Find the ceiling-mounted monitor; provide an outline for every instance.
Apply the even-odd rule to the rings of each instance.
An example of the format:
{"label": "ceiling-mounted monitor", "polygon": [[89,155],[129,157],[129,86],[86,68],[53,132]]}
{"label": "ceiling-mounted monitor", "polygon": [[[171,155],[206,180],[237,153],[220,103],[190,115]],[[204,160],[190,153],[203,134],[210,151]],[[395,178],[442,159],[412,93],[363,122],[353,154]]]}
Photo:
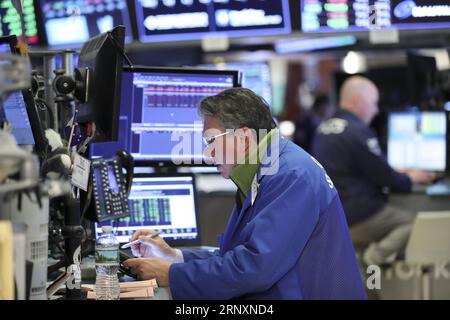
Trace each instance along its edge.
{"label": "ceiling-mounted monitor", "polygon": [[289,0],[220,0],[186,0],[182,1],[168,0],[135,0],[137,24],[140,42],[193,40],[216,34],[230,36],[245,36],[289,33],[291,29],[289,7]]}
{"label": "ceiling-mounted monitor", "polygon": [[303,32],[349,32],[366,31],[374,29],[411,29],[450,28],[450,2],[447,0],[342,0],[338,1],[334,0],[300,0],[301,22],[301,28]]}

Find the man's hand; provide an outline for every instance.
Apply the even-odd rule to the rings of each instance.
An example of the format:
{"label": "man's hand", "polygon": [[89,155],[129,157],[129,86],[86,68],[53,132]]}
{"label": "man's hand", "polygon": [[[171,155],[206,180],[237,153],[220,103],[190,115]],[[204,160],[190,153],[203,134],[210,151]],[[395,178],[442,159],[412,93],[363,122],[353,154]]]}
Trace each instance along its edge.
{"label": "man's hand", "polygon": [[136,274],[140,280],[147,280],[155,278],[157,282],[159,287],[165,287],[169,286],[169,269],[172,262],[163,259],[157,258],[139,258],[135,259],[129,259],[124,261],[123,265],[130,268],[132,273]]}
{"label": "man's hand", "polygon": [[428,184],[430,183],[436,178],[435,174],[428,172],[420,170],[408,170],[406,173],[410,178],[413,184]]}
{"label": "man's hand", "polygon": [[168,245],[165,240],[158,236],[152,237],[155,232],[151,230],[138,230],[131,238],[130,242],[139,239],[141,243],[132,246],[132,251],[133,255],[140,257],[153,257],[160,258],[174,262],[175,256],[176,258],[177,251]]}

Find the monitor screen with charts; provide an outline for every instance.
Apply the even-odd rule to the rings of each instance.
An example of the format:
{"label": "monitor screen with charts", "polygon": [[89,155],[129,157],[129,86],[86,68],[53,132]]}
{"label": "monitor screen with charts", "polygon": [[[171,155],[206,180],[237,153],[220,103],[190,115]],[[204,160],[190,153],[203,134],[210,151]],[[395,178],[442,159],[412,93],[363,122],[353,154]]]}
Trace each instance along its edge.
{"label": "monitor screen with charts", "polygon": [[101,157],[108,157],[114,154],[119,150],[126,150],[132,155],[137,163],[149,162],[153,163],[163,162],[169,164],[202,165],[204,148],[202,139],[203,121],[198,112],[198,107],[201,100],[209,96],[214,95],[237,85],[238,71],[226,71],[168,68],[136,68],[124,68],[122,83],[122,88],[119,127],[119,141],[113,142],[92,144],[90,154],[92,158]]}
{"label": "monitor screen with charts", "polygon": [[447,148],[447,117],[445,112],[394,112],[389,114],[388,127],[388,161],[391,166],[396,169],[418,169],[432,171],[442,172],[446,170]]}
{"label": "monitor screen with charts", "polygon": [[128,242],[133,234],[138,230],[145,229],[150,229],[162,232],[160,236],[164,238],[170,245],[191,245],[195,246],[200,244],[200,235],[197,221],[196,200],[194,175],[189,174],[179,174],[175,175],[151,175],[134,177],[129,199],[130,217],[120,219],[96,224],[96,234],[101,233],[101,226],[106,225],[112,225],[119,242],[124,243]]}
{"label": "monitor screen with charts", "polygon": [[[29,145],[34,146],[35,142],[25,99],[24,98],[24,94],[20,91],[15,91],[6,96],[6,97],[3,101],[3,105],[0,109],[0,120],[7,122],[11,128],[11,132],[15,138],[18,145]],[[15,54],[15,47],[17,44],[17,38],[13,35],[8,37],[0,37],[0,54]]]}

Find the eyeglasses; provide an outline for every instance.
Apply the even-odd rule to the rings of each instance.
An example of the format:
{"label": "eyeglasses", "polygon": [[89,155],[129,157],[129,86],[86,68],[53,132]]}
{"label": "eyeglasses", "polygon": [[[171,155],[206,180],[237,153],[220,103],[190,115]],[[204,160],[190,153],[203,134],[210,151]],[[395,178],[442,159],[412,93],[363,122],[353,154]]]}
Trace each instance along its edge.
{"label": "eyeglasses", "polygon": [[218,137],[226,135],[232,132],[233,131],[228,131],[214,136],[204,137],[203,138],[204,144],[205,142],[206,147],[208,147],[213,144]]}

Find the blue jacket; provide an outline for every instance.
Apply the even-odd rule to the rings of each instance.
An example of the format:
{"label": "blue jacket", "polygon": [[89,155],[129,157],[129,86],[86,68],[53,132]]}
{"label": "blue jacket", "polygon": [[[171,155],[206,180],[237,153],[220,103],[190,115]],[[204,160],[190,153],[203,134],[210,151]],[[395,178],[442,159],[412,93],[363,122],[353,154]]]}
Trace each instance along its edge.
{"label": "blue jacket", "polygon": [[344,110],[338,110],[333,118],[320,125],[317,131],[313,144],[312,155],[323,165],[335,184],[340,196],[347,216],[347,220],[350,226],[363,221],[369,218],[383,208],[387,202],[387,189],[398,192],[409,192],[411,188],[411,182],[408,176],[397,172],[390,167],[380,147],[374,131],[357,118],[354,114]]}
{"label": "blue jacket", "polygon": [[279,143],[278,173],[271,175],[263,175],[259,169],[258,176],[259,187],[253,206],[250,191],[243,203],[241,213],[234,209],[220,244],[220,249],[213,254],[205,251],[183,250],[184,263],[172,264],[169,271],[169,284],[174,299],[360,299],[366,298],[343,210],[336,190],[324,171],[312,157],[293,143],[283,139],[276,139]]}

